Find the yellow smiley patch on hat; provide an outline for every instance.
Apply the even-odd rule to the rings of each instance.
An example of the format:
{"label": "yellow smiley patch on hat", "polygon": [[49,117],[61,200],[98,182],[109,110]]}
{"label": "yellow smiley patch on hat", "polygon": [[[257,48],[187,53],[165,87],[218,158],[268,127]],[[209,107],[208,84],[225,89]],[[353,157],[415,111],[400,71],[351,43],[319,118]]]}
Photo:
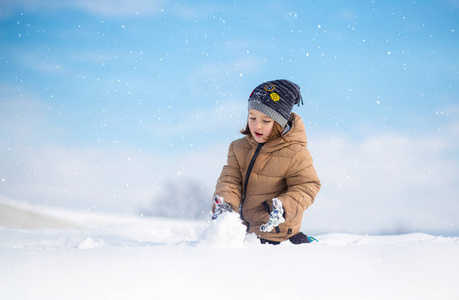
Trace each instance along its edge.
{"label": "yellow smiley patch on hat", "polygon": [[271,99],[275,102],[280,100],[280,96],[276,93],[271,93],[270,95]]}

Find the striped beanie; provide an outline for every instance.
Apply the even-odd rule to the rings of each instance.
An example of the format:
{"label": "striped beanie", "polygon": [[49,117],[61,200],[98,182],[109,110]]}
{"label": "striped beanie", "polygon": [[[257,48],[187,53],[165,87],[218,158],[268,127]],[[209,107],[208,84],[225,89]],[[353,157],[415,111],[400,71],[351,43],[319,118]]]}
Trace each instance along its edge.
{"label": "striped beanie", "polygon": [[262,83],[253,90],[248,100],[248,109],[254,109],[263,113],[274,120],[284,128],[290,117],[291,112],[294,105],[299,104],[302,99],[300,91],[300,87],[296,84],[290,81],[281,79],[283,80],[275,80]]}

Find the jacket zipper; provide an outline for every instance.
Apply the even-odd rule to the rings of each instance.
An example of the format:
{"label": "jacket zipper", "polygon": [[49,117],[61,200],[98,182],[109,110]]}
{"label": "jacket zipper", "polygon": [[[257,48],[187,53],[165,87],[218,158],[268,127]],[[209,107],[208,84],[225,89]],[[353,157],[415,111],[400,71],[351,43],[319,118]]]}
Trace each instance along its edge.
{"label": "jacket zipper", "polygon": [[250,225],[250,223],[246,220],[244,219],[243,214],[243,206],[247,191],[247,186],[250,174],[256,159],[260,151],[264,144],[265,143],[262,143],[258,144],[257,148],[252,158],[246,173],[246,176],[244,186],[244,193],[242,197],[241,202],[240,215],[241,219],[247,223],[247,231],[249,231]]}

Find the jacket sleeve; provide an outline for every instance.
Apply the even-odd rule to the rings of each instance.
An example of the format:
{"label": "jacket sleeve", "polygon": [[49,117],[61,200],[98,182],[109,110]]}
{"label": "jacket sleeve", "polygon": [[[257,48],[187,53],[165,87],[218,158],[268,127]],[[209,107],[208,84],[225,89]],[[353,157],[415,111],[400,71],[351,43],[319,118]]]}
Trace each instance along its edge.
{"label": "jacket sleeve", "polygon": [[[227,160],[227,164],[223,168],[220,176],[217,182],[215,191],[214,196],[218,195],[224,198],[224,201],[230,205],[234,211],[238,212],[241,200],[242,194],[242,178],[241,171],[239,163],[235,154],[234,146],[234,142],[230,144],[228,152]],[[214,212],[215,205],[212,205],[212,211]]]}
{"label": "jacket sleeve", "polygon": [[313,164],[313,160],[309,151],[305,148],[294,155],[290,163],[290,165],[286,173],[286,177],[287,191],[283,194],[279,195],[278,199],[283,203],[285,214],[285,219],[288,221],[296,217],[298,213],[302,213],[313,203],[316,196],[320,189],[321,184]]}

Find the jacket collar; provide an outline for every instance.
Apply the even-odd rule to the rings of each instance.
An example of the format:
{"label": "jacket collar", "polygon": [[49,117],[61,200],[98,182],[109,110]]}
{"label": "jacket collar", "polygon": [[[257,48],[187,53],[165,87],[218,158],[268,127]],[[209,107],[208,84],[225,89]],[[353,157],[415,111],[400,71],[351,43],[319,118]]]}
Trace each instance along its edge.
{"label": "jacket collar", "polygon": [[[291,120],[291,126],[290,130],[283,135],[283,138],[278,138],[270,142],[266,143],[263,147],[261,151],[264,152],[269,152],[276,151],[283,148],[293,144],[302,144],[307,145],[307,140],[305,128],[304,124],[300,116],[295,113],[291,113],[289,124]],[[247,139],[251,146],[256,148],[259,144],[248,134]]]}

